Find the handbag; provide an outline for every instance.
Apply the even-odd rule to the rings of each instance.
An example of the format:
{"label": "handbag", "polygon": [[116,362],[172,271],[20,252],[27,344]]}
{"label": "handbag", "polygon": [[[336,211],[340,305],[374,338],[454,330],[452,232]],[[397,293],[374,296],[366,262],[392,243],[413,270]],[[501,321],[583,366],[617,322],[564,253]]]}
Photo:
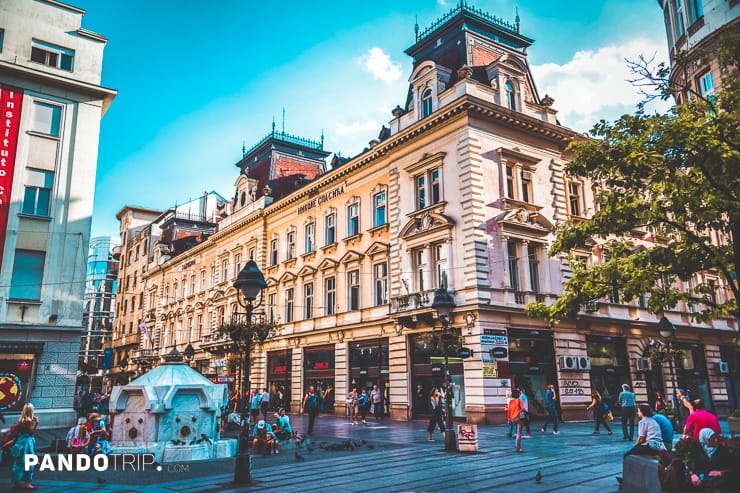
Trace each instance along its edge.
{"label": "handbag", "polygon": [[613,414],[611,410],[609,410],[606,415],[607,422],[608,421],[613,421],[614,419],[614,418]]}

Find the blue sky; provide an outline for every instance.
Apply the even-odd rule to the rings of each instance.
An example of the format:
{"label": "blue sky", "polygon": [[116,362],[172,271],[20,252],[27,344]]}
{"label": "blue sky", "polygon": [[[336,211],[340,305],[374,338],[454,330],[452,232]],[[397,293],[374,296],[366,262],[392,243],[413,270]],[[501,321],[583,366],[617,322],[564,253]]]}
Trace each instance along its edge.
{"label": "blue sky", "polygon": [[[350,157],[361,151],[391,117],[390,109],[404,103],[412,61],[402,52],[413,43],[416,17],[422,30],[455,5],[453,0],[391,1],[256,2],[241,0],[65,0],[87,10],[82,26],[109,38],[104,54],[103,84],[120,92],[102,120],[92,235],[118,235],[116,212],[126,204],[164,209],[214,189],[228,198],[232,193],[243,141],[249,148],[269,131],[274,116],[280,130],[283,106],[286,112],[285,131],[317,140],[324,129],[326,149]],[[536,40],[528,54],[539,93],[553,96],[561,124],[586,132],[599,118],[612,119],[633,110],[640,97],[628,83],[624,59],[643,53],[665,60],[667,50],[661,10],[654,0],[589,1],[477,0],[471,4],[512,22],[518,6],[522,33]]]}

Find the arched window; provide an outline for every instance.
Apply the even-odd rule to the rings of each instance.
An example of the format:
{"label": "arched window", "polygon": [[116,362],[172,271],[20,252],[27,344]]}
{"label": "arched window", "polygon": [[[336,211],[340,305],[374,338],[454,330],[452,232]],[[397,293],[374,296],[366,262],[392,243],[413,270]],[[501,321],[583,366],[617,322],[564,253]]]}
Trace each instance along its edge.
{"label": "arched window", "polygon": [[422,118],[426,117],[430,115],[432,111],[432,92],[431,88],[427,88],[422,94]]}
{"label": "arched window", "polygon": [[506,106],[512,110],[516,110],[515,91],[513,85],[508,80],[505,84],[506,100]]}

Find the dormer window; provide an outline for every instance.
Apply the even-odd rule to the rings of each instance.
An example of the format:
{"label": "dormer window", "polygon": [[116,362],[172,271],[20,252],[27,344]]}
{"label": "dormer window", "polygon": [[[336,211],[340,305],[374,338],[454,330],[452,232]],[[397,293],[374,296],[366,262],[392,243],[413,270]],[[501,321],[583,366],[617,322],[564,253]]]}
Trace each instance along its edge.
{"label": "dormer window", "polygon": [[507,81],[505,84],[505,90],[506,106],[512,110],[516,110],[516,103],[515,96],[516,98],[515,90],[511,82]]}
{"label": "dormer window", "polygon": [[432,92],[431,88],[428,88],[423,91],[421,101],[422,99],[422,118],[429,116],[432,112]]}

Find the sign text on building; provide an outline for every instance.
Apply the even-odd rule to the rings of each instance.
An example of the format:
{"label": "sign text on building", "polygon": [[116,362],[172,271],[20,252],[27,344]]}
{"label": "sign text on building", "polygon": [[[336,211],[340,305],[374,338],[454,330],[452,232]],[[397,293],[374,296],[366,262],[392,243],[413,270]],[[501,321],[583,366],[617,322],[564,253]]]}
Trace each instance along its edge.
{"label": "sign text on building", "polygon": [[313,197],[304,203],[299,206],[297,212],[301,214],[311,209],[319,206],[325,202],[335,198],[339,196],[344,193],[344,185],[340,185],[340,186],[330,191],[324,193],[320,195]]}
{"label": "sign text on building", "polygon": [[0,260],[1,265],[7,227],[13,177],[18,134],[19,130],[23,91],[9,86],[0,86],[0,119],[2,123],[0,130]]}

